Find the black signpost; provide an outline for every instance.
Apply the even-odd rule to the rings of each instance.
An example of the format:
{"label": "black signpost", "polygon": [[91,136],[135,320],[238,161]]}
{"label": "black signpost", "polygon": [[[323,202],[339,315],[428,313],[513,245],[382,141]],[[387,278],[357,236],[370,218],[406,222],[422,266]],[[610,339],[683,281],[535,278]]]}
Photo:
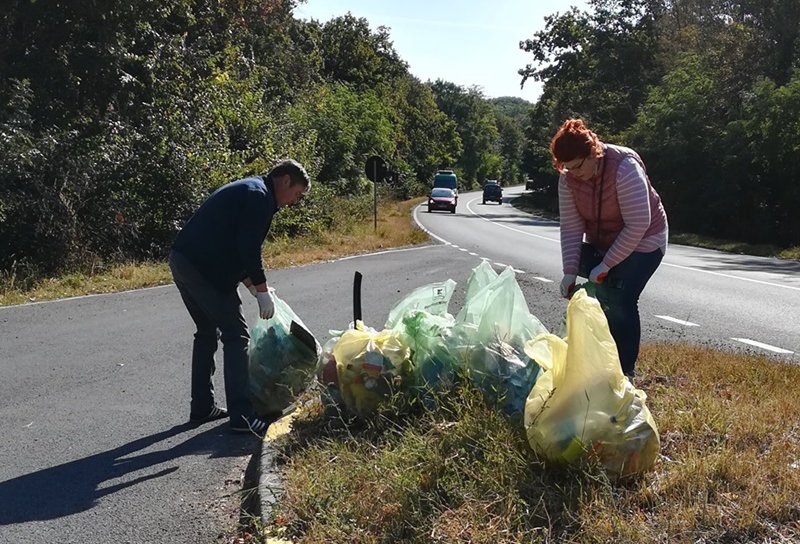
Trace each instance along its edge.
{"label": "black signpost", "polygon": [[389,173],[389,165],[381,156],[373,155],[367,159],[365,167],[365,173],[368,179],[373,182],[374,192],[374,203],[373,207],[374,217],[374,230],[377,230],[377,184],[386,180]]}

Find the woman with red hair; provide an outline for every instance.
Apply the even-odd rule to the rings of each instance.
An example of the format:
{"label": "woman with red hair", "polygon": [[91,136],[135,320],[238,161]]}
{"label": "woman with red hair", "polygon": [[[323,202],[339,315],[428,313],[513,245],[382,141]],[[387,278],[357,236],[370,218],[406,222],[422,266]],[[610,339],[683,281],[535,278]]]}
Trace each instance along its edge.
{"label": "woman with red hair", "polygon": [[578,274],[597,284],[596,295],[602,306],[617,347],[623,372],[632,378],[640,345],[641,329],[638,308],[639,295],[661,262],[667,247],[668,221],[660,198],[648,179],[643,162],[636,152],[628,148],[604,143],[579,119],[570,119],[564,122],[550,143],[553,165],[561,173],[558,185],[563,276],[561,283],[561,295],[569,299],[574,289]]}

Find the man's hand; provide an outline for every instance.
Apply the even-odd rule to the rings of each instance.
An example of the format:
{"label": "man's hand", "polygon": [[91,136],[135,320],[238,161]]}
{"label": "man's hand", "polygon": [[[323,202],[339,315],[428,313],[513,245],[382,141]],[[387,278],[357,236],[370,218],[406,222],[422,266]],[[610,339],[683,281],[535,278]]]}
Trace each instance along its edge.
{"label": "man's hand", "polygon": [[571,296],[575,288],[576,275],[572,274],[567,274],[569,275],[565,275],[561,281],[560,288],[561,296],[564,298],[569,299]]}
{"label": "man's hand", "polygon": [[248,290],[255,299],[257,292],[257,291],[255,287],[252,283],[248,276],[247,278],[246,277],[242,282],[242,283]]}
{"label": "man's hand", "polygon": [[603,282],[606,278],[610,269],[605,263],[602,262],[595,267],[594,267],[590,273],[589,278],[590,281],[599,284]]}
{"label": "man's hand", "polygon": [[263,292],[257,292],[256,297],[259,307],[259,314],[262,319],[270,319],[274,314],[274,303],[273,298],[269,291]]}

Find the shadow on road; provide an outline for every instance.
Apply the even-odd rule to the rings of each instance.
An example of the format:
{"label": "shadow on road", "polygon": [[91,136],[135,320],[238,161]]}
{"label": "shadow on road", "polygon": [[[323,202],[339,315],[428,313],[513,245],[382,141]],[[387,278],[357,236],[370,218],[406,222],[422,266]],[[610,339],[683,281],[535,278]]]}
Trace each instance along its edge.
{"label": "shadow on road", "polygon": [[253,444],[259,439],[254,435],[234,435],[222,431],[216,426],[192,436],[170,448],[128,457],[133,453],[197,428],[197,424],[185,423],[159,433],[140,438],[117,448],[9,480],[0,483],[0,526],[37,520],[48,520],[66,516],[92,508],[98,499],[139,483],[175,472],[179,469],[179,462],[165,469],[102,488],[104,482],[120,478],[137,471],[178,460],[182,456],[207,452],[212,457],[227,457],[244,455],[253,450]]}

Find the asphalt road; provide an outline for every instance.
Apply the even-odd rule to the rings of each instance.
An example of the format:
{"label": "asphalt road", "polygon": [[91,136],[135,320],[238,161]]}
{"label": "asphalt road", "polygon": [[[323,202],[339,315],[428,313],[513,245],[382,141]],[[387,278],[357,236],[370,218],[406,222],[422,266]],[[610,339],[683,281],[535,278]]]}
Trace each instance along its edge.
{"label": "asphalt road", "polygon": [[[188,426],[188,385],[192,324],[173,285],[158,288],[11,307],[0,307],[0,470],[0,542],[17,544],[39,542],[93,543],[220,542],[220,535],[234,523],[242,473],[251,455],[258,450],[258,438],[229,433],[222,421],[198,427]],[[480,260],[442,244],[269,272],[269,281],[323,343],[330,337],[329,330],[347,328],[353,318],[353,276],[356,269],[362,273],[363,317],[367,324],[381,328],[393,303],[416,287],[452,277],[462,288],[452,299],[455,306],[463,302],[463,285],[470,271]],[[249,322],[255,321],[257,305],[247,292],[243,296]],[[218,397],[224,403],[224,389],[220,371],[215,380]]]}
{"label": "asphalt road", "polygon": [[[187,425],[189,360],[193,327],[174,286],[0,308],[0,535],[0,542],[29,543],[46,541],[76,543],[217,542],[234,522],[243,469],[258,446],[258,438],[228,433],[224,421],[197,427]],[[558,330],[565,304],[558,296],[560,269],[557,225],[519,212],[506,203],[481,205],[478,192],[461,194],[457,214],[416,212],[419,221],[442,243],[269,272],[268,279],[323,344],[330,337],[329,330],[347,328],[353,318],[352,289],[354,271],[362,272],[363,318],[368,325],[381,328],[393,303],[416,287],[450,278],[459,283],[449,308],[454,315],[463,304],[465,283],[471,269],[484,257],[499,266],[513,265],[531,311],[551,330]],[[774,355],[790,362],[798,362],[797,324],[800,320],[800,264],[673,246],[642,297],[643,341],[683,341]],[[257,303],[245,292],[244,299],[248,320],[255,322]],[[220,372],[216,378],[218,400],[225,402]],[[770,349],[730,338],[760,342]],[[507,199],[520,189],[505,189]]]}
{"label": "asphalt road", "polygon": [[[800,262],[733,254],[672,244],[660,266],[643,293],[640,304],[644,341],[679,341],[707,345],[726,350],[763,354],[794,362],[800,361]],[[426,212],[420,207],[414,212],[421,224],[440,240],[461,251],[518,269],[518,279],[524,284],[533,279],[549,286],[548,294],[556,294],[561,275],[558,223],[533,217],[514,208],[507,202],[522,192],[522,186],[504,189],[504,204],[482,203],[480,192],[460,194],[456,215]],[[525,291],[532,313],[546,312],[552,303],[551,296],[542,301]]]}

